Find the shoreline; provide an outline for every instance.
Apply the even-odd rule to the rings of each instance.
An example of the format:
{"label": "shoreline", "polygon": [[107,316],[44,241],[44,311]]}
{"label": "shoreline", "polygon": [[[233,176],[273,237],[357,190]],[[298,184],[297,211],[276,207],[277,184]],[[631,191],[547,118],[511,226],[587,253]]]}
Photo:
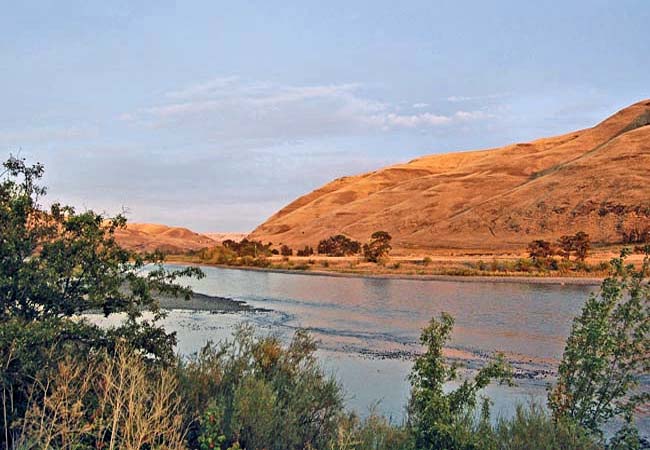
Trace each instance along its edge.
{"label": "shoreline", "polygon": [[218,264],[186,262],[169,259],[166,263],[180,265],[214,267],[224,269],[300,275],[351,278],[426,281],[459,282],[504,283],[537,284],[592,286],[599,286],[605,278],[597,277],[545,277],[518,275],[491,276],[485,275],[440,275],[394,274],[379,274],[314,270],[297,270],[242,266],[233,266]]}

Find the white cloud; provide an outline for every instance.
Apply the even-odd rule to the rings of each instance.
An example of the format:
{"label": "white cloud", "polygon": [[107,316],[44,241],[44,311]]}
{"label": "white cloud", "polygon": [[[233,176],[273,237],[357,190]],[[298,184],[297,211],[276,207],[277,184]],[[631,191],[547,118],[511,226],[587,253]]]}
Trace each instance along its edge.
{"label": "white cloud", "polygon": [[485,100],[492,100],[505,97],[507,94],[486,94],[488,95],[468,96],[450,96],[446,98],[447,101],[452,103],[469,102]]}
{"label": "white cloud", "polygon": [[[331,137],[344,135],[373,133],[383,130],[401,130],[421,129],[448,126],[454,123],[486,119],[487,115],[476,112],[454,111],[444,113],[428,111],[410,115],[401,113],[396,105],[376,100],[367,95],[367,86],[356,83],[297,86],[263,82],[247,82],[235,77],[221,77],[202,83],[198,83],[166,94],[161,104],[122,114],[119,119],[136,124],[164,129],[179,127],[189,128],[210,139],[217,139],[224,143],[236,141],[285,140],[296,140],[319,136]],[[413,108],[424,109],[429,106],[424,103],[416,103]]]}

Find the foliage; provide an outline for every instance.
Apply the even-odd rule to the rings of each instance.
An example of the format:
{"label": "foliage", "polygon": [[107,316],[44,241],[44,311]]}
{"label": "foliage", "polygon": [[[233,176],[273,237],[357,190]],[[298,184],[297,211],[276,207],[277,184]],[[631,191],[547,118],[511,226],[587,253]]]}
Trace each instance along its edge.
{"label": "foliage", "polygon": [[392,248],[390,241],[392,240],[392,236],[388,233],[384,231],[377,231],[372,234],[368,243],[364,244],[363,249],[364,258],[370,262],[378,262],[388,254]]}
{"label": "foliage", "polygon": [[538,405],[534,403],[526,407],[517,404],[514,418],[508,419],[499,419],[494,429],[493,448],[503,450],[517,450],[521,449],[540,450],[593,450],[602,449],[602,445],[596,442],[585,430],[571,422],[554,420]]}
{"label": "foliage", "polygon": [[356,414],[350,414],[341,418],[338,434],[336,440],[331,446],[332,450],[414,450],[413,443],[411,436],[407,427],[392,424],[384,417],[371,410],[369,416],[361,421]]}
{"label": "foliage", "polygon": [[[251,326],[244,326],[237,331],[233,340],[216,346],[209,344],[189,360],[181,362],[179,373],[183,395],[186,400],[190,414],[202,416],[213,407],[220,410],[218,429],[226,438],[225,444],[239,443],[243,448],[293,449],[312,448],[325,448],[336,435],[338,422],[343,410],[341,390],[334,379],[326,377],[319,367],[314,354],[316,347],[314,342],[305,331],[297,331],[289,345],[284,347],[276,337],[256,337]],[[205,421],[191,423],[190,442],[215,431],[209,431]]]}
{"label": "foliage", "polygon": [[180,397],[176,394],[177,380],[170,369],[152,368],[141,355],[121,345],[112,354],[104,351],[89,356],[67,357],[60,362],[55,369],[41,372],[33,386],[27,411],[20,425],[20,433],[16,447],[24,450],[59,448],[90,449],[96,448],[123,449],[159,448],[172,450],[185,448],[180,403]]}
{"label": "foliage", "polygon": [[271,255],[271,243],[263,244],[261,241],[249,240],[245,238],[238,242],[228,239],[221,242],[223,247],[234,252],[239,257],[245,257],[247,256],[255,258]]}
{"label": "foliage", "polygon": [[283,256],[291,256],[293,255],[293,251],[290,247],[285,244],[281,246],[280,250],[280,254]]}
{"label": "foliage", "polygon": [[318,253],[336,257],[349,256],[354,255],[359,253],[361,249],[361,244],[357,241],[355,241],[341,234],[339,234],[320,241],[317,248]]}
{"label": "foliage", "polygon": [[542,258],[547,258],[552,256],[553,252],[550,242],[543,240],[534,240],[528,244],[529,257],[535,260]]}
{"label": "foliage", "polygon": [[645,277],[649,276],[649,262],[647,255],[641,268],[637,270],[632,264],[626,264],[627,251],[623,251],[620,258],[612,260],[612,274],[602,282],[600,293],[591,295],[579,316],[574,319],[571,334],[568,338],[559,371],[558,383],[549,395],[549,404],[557,419],[570,419],[597,434],[601,434],[602,426],[615,417],[622,418],[630,425],[635,407],[650,400],[650,394],[638,391],[639,376],[650,371],[650,289]]}
{"label": "foliage", "polygon": [[563,235],[558,241],[558,246],[560,247],[562,256],[566,259],[570,259],[571,253],[575,252],[576,261],[584,261],[591,247],[591,243],[589,235],[582,231],[580,231],[573,235]]}
{"label": "foliage", "polygon": [[450,315],[443,313],[439,320],[432,318],[429,324],[422,332],[420,342],[425,346],[426,352],[417,358],[410,375],[412,389],[408,410],[408,423],[414,437],[416,449],[465,449],[480,448],[484,434],[477,432],[477,428],[486,426],[489,406],[484,402],[484,420],[478,423],[473,420],[478,392],[494,380],[501,382],[510,382],[511,370],[502,355],[497,355],[496,359],[480,369],[473,379],[464,380],[457,389],[446,393],[443,388],[446,383],[457,380],[458,376],[457,367],[447,364],[443,355],[443,346],[449,340],[454,321]]}
{"label": "foliage", "polygon": [[312,256],[314,253],[314,251],[312,247],[310,246],[306,246],[302,249],[297,250],[297,256],[302,256],[304,257],[308,256]]}
{"label": "foliage", "polygon": [[[5,169],[0,176],[0,355],[3,361],[0,383],[3,409],[1,443],[7,441],[13,433],[16,419],[24,415],[33,383],[39,370],[55,367],[66,352],[88,353],[97,350],[114,348],[116,341],[124,341],[157,362],[168,364],[174,360],[173,347],[176,335],[167,333],[156,322],[165,314],[160,310],[156,297],[159,293],[189,297],[192,291],[177,284],[179,277],[203,275],[196,267],[171,272],[162,267],[163,257],[159,254],[139,255],[121,248],[115,240],[115,232],[127,224],[123,216],[107,218],[92,211],[78,213],[71,207],[56,203],[45,209],[39,203],[47,190],[37,184],[45,171],[41,164],[28,166],[24,160],[11,157],[3,165]],[[120,326],[103,329],[75,317],[88,312],[100,312],[106,316],[123,312],[126,318]],[[152,320],[144,320],[141,315],[146,311],[152,312]]]}

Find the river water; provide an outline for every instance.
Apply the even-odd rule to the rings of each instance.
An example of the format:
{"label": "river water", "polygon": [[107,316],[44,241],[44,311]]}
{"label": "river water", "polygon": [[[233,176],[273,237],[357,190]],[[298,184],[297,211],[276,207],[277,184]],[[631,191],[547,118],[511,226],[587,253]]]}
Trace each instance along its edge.
{"label": "river water", "polygon": [[202,267],[207,277],[189,282],[197,292],[245,301],[255,307],[267,309],[272,312],[219,315],[175,310],[166,320],[168,328],[178,332],[180,352],[189,353],[198,349],[209,339],[218,340],[228,336],[236,324],[247,320],[263,332],[280,334],[288,339],[296,328],[306,328],[319,342],[319,356],[324,367],[337,376],[348,394],[348,405],[363,414],[375,403],[380,411],[398,420],[402,419],[409,389],[407,376],[412,364],[412,356],[422,350],[418,342],[420,331],[432,317],[446,311],[456,319],[448,354],[472,366],[479,365],[495,351],[503,351],[522,373],[515,387],[492,386],[487,393],[494,400],[497,414],[509,415],[515,402],[544,401],[549,377],[562,354],[565,339],[569,332],[572,318],[578,313],[593,287],[587,286],[486,282],[431,281],[367,278],[350,278]]}
{"label": "river water", "polygon": [[[496,351],[504,352],[517,371],[516,385],[511,387],[493,385],[484,392],[493,400],[495,416],[510,416],[515,404],[533,401],[545,403],[547,386],[552,380],[573,320],[595,286],[528,283],[437,281],[338,277],[203,267],[205,279],[188,281],[196,292],[240,300],[267,312],[215,314],[202,311],[172,310],[163,323],[168,330],[177,332],[179,353],[188,354],[200,349],[208,340],[217,341],[229,337],[235,327],[242,322],[253,323],[261,333],[275,333],[288,340],[297,327],[309,330],[319,343],[318,355],[324,369],[338,378],[347,395],[347,406],[363,415],[373,407],[397,422],[403,419],[409,388],[407,377],[415,354],[421,351],[418,341],[420,331],[432,317],[446,311],[455,318],[455,326],[447,354],[469,368],[465,373],[469,375]],[[648,419],[644,416],[640,428],[648,429]]]}

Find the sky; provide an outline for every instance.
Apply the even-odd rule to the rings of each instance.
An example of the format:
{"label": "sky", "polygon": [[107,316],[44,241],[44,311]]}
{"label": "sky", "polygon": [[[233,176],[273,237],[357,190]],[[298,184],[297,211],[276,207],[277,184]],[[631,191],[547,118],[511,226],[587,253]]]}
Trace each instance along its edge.
{"label": "sky", "polygon": [[125,210],[130,221],[162,223],[204,231],[250,231],[288,202],[337,177],[360,173],[428,154],[493,147],[553,135],[591,126],[623,107],[650,96],[650,0],[532,1],[275,1],[91,1],[22,1],[3,4],[0,26],[0,158],[13,154],[45,163],[49,199],[114,215]]}

